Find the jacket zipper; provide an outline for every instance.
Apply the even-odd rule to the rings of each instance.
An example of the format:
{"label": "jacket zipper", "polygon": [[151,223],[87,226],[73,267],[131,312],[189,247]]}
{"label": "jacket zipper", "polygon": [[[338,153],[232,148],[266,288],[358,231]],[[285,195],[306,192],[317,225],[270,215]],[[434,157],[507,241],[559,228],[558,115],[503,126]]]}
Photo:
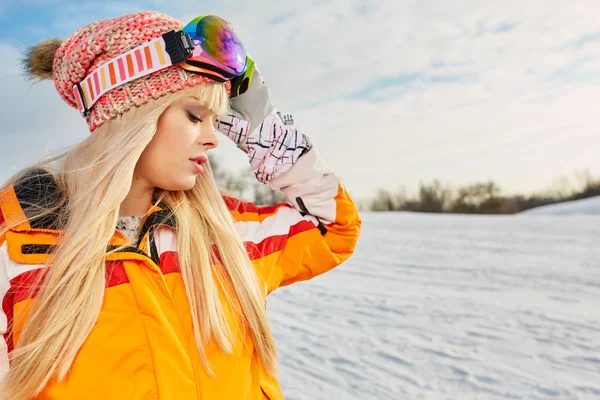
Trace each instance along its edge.
{"label": "jacket zipper", "polygon": [[[159,272],[164,289],[168,296],[179,322],[181,333],[185,335],[183,320],[178,309],[175,301],[169,289],[161,269],[160,271],[159,262],[155,263],[151,257],[146,256],[147,261],[155,265]],[[197,352],[194,335],[192,334],[189,340],[186,339],[188,351],[188,356],[192,365],[192,367],[196,384],[196,393],[197,399],[201,399],[200,392],[200,382],[197,367],[192,358],[191,353],[192,351]],[[158,252],[154,237],[155,233],[154,229],[151,229],[148,233],[147,241],[148,243],[148,248],[151,253],[154,251],[158,260]]]}

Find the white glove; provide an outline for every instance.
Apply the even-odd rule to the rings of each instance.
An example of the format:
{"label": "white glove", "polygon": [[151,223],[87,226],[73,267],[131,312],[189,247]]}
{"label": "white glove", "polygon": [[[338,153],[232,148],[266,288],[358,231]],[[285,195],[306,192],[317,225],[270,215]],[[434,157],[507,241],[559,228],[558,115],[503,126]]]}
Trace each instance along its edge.
{"label": "white glove", "polygon": [[309,139],[297,129],[291,116],[282,117],[277,111],[271,102],[269,90],[259,71],[255,66],[251,85],[245,93],[231,100],[231,109],[229,114],[216,120],[215,128],[236,143],[238,147],[247,153],[252,171],[260,182],[265,183],[279,176],[291,168],[300,156],[308,152],[313,147]]}

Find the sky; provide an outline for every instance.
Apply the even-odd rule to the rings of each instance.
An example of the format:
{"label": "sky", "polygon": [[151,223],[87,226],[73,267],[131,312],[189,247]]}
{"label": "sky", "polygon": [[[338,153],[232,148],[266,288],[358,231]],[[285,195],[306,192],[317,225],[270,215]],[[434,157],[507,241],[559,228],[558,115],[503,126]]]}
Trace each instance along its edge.
{"label": "sky", "polygon": [[[161,11],[187,22],[200,14],[219,14],[230,21],[261,70],[271,90],[275,106],[285,114],[291,113],[300,129],[311,138],[315,147],[357,198],[369,198],[380,188],[395,190],[402,187],[413,193],[420,183],[438,179],[454,187],[479,181],[495,180],[506,194],[544,191],[556,179],[585,169],[600,177],[600,3],[596,1],[499,0],[442,2],[438,0],[384,0],[222,1],[156,0],[106,1],[22,0],[13,3],[0,0],[0,32],[1,136],[0,181],[40,157],[81,141],[89,134],[84,120],[61,100],[50,80],[35,85],[23,78],[19,60],[27,47],[49,37],[67,37],[79,27],[95,20],[145,10]],[[224,138],[215,154],[232,172],[248,168],[244,154]]]}

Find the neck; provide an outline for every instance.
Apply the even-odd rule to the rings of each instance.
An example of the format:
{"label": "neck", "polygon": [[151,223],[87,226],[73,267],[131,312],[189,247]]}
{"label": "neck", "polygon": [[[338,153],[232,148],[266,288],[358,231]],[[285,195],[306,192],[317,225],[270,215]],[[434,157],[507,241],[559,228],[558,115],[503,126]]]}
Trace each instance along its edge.
{"label": "neck", "polygon": [[138,216],[146,214],[151,203],[155,188],[144,185],[138,178],[134,177],[130,191],[120,206],[119,216]]}

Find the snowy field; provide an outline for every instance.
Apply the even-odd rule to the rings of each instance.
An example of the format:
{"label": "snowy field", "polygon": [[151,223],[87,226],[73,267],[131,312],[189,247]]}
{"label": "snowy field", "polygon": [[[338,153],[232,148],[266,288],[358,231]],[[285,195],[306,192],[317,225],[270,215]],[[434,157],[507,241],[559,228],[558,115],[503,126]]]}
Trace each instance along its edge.
{"label": "snowy field", "polygon": [[311,281],[280,289],[270,296],[268,306],[278,346],[281,368],[280,381],[287,400],[420,399],[600,399],[600,215],[543,215],[491,216],[429,215],[408,213],[363,213],[363,233],[354,257],[337,269]]}

